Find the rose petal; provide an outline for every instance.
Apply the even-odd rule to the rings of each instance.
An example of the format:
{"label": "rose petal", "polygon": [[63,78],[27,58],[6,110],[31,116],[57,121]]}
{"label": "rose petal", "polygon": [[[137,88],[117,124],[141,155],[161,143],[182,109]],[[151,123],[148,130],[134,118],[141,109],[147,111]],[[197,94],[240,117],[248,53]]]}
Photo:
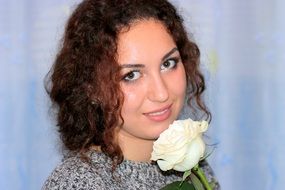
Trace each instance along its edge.
{"label": "rose petal", "polygon": [[169,170],[173,168],[173,164],[168,162],[164,160],[157,160],[157,164],[158,164],[161,170],[165,171]]}
{"label": "rose petal", "polygon": [[156,151],[153,151],[151,155],[151,160],[153,160],[155,161],[160,159],[165,160],[168,162],[175,164],[175,163],[180,162],[184,159],[188,148],[187,146],[185,146],[181,147],[182,148],[175,150],[177,151],[169,152],[161,152],[157,153]]}
{"label": "rose petal", "polygon": [[187,151],[187,155],[186,155],[184,160],[180,163],[177,164],[172,168],[178,171],[185,171],[193,168],[199,161],[201,157],[203,157],[205,149],[205,145],[201,137],[197,137],[190,143]]}

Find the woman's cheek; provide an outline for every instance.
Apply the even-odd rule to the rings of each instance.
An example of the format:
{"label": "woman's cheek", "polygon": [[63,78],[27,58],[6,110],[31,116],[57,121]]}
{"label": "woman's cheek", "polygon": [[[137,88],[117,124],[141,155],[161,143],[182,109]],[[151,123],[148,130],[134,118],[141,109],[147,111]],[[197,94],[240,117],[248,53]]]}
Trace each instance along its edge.
{"label": "woman's cheek", "polygon": [[124,97],[123,110],[131,110],[135,109],[135,108],[139,101],[140,103],[140,95],[139,91],[137,91],[135,87],[125,87],[124,89],[123,87]]}
{"label": "woman's cheek", "polygon": [[186,90],[186,85],[187,87],[186,81],[186,77],[184,69],[184,67],[180,67],[182,68],[178,68],[178,70],[176,72],[172,73],[172,75],[168,78],[169,82],[168,83],[170,86],[171,91],[178,96],[185,96]]}

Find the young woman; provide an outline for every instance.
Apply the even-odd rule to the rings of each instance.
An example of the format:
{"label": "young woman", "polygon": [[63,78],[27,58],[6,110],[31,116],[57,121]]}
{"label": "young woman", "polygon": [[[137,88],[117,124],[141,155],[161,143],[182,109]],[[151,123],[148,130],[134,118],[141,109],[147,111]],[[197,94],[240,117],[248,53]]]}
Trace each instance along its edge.
{"label": "young woman", "polygon": [[[159,136],[178,116],[184,106],[189,106],[194,113],[203,112],[205,117],[210,120],[210,114],[201,100],[201,95],[205,87],[203,77],[199,70],[199,50],[196,44],[188,39],[187,34],[182,23],[182,19],[171,4],[165,0],[85,0],[79,5],[71,16],[67,24],[62,45],[49,76],[50,76],[48,91],[57,111],[57,119],[60,136],[65,148],[68,152],[63,161],[52,173],[45,183],[43,189],[159,189],[172,182],[181,179],[181,174],[174,172],[162,172],[156,164],[150,161],[153,143]],[[215,183],[215,189],[220,189],[207,162],[203,162],[202,166],[209,181]]]}

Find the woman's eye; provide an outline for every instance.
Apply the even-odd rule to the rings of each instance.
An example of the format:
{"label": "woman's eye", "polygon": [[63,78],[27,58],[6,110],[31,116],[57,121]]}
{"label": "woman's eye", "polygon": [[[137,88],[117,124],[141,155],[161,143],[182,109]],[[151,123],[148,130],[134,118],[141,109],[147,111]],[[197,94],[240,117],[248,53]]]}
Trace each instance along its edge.
{"label": "woman's eye", "polygon": [[175,68],[177,66],[178,60],[179,59],[174,58],[170,58],[172,59],[169,59],[162,63],[161,68],[162,72],[163,71]]}
{"label": "woman's eye", "polygon": [[137,80],[139,77],[140,79],[141,74],[140,71],[132,71],[128,73],[123,76],[123,80],[129,82]]}

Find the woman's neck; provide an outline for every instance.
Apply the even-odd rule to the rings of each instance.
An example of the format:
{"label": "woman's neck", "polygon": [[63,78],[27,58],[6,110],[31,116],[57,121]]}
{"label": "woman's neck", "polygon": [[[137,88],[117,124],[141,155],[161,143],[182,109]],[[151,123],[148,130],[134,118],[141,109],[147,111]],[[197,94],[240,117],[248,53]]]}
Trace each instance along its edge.
{"label": "woman's neck", "polygon": [[153,144],[154,140],[150,140],[137,138],[129,134],[122,130],[121,130],[117,132],[118,142],[121,148],[125,159],[140,162],[150,162],[151,153],[153,149]]}

